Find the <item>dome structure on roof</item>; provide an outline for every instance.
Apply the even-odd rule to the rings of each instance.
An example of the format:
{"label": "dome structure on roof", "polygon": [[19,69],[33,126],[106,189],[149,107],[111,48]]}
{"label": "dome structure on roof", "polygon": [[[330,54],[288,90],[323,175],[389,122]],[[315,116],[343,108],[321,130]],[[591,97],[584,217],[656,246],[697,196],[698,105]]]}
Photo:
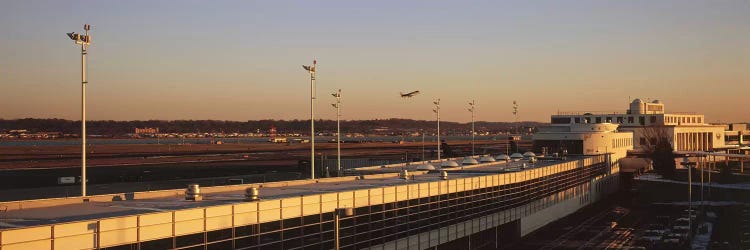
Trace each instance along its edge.
{"label": "dome structure on roof", "polygon": [[441,168],[452,168],[459,167],[459,164],[457,162],[450,160],[449,161],[445,161],[440,164]]}
{"label": "dome structure on roof", "polygon": [[632,103],[642,103],[642,100],[638,98],[634,99]]}
{"label": "dome structure on roof", "polygon": [[525,157],[520,153],[514,153],[509,157],[512,159],[521,159]]}
{"label": "dome structure on roof", "polygon": [[536,154],[530,151],[528,151],[524,153],[523,156],[524,158],[535,157],[536,157]]}
{"label": "dome structure on roof", "polygon": [[427,164],[419,165],[417,168],[417,170],[436,170],[436,167],[429,163],[425,163]]}
{"label": "dome structure on roof", "polygon": [[475,165],[480,163],[475,159],[471,157],[467,157],[462,161],[462,165]]}
{"label": "dome structure on roof", "polygon": [[484,156],[480,158],[479,161],[481,163],[495,162],[496,161],[495,158],[494,158],[490,156]]}
{"label": "dome structure on roof", "polygon": [[510,160],[510,157],[509,156],[505,154],[502,154],[495,157],[496,160],[502,160],[506,161]]}
{"label": "dome structure on roof", "polygon": [[652,103],[657,104],[661,104],[661,101],[659,100],[655,100],[653,101],[652,102]]}

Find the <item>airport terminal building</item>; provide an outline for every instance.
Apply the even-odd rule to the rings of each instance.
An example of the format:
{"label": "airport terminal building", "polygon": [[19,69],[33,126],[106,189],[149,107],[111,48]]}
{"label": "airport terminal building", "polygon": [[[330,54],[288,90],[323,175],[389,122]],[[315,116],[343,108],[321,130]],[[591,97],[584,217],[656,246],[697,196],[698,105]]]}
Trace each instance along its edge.
{"label": "airport terminal building", "polygon": [[[354,215],[340,219],[340,243],[342,249],[487,249],[499,249],[542,226],[599,200],[616,190],[619,182],[617,169],[611,167],[609,154],[531,160],[487,162],[452,170],[446,178],[436,171],[411,171],[406,177],[395,172],[335,178],[201,188],[201,201],[185,200],[185,190],[172,190],[92,196],[87,198],[64,198],[0,203],[4,210],[0,222],[0,250],[35,249],[332,249],[334,245],[334,212],[336,208],[353,208]],[[260,200],[246,201],[245,190],[250,187],[258,187]],[[378,168],[397,171],[415,166],[393,165]]]}
{"label": "airport terminal building", "polygon": [[725,148],[724,127],[720,125],[713,125],[706,122],[704,115],[689,113],[665,113],[664,104],[658,100],[647,102],[635,98],[630,104],[629,108],[625,113],[591,112],[561,112],[551,117],[551,124],[609,123],[618,124],[620,131],[633,131],[633,148],[639,150],[650,144],[654,134],[665,134],[675,150],[680,151],[712,151]]}

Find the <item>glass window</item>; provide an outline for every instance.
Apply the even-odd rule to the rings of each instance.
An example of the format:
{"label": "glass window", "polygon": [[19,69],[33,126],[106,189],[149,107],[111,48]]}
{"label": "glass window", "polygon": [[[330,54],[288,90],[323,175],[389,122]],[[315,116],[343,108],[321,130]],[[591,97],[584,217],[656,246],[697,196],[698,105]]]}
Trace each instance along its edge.
{"label": "glass window", "polygon": [[[141,243],[140,249],[169,249],[173,248],[172,243],[172,237],[168,238],[146,241]],[[201,239],[201,243],[203,242]]]}
{"label": "glass window", "polygon": [[210,231],[206,233],[207,242],[213,242],[228,239],[232,237],[232,229],[231,228],[227,229]]}
{"label": "glass window", "polygon": [[[281,249],[292,249],[302,247],[303,242],[302,239],[287,239],[285,235],[285,240],[281,243],[283,243],[283,248]],[[231,249],[231,247],[229,248],[224,248],[227,249]]]}
{"label": "glass window", "polygon": [[198,234],[193,234],[187,235],[177,236],[175,241],[176,243],[176,247],[184,247],[196,245],[205,243],[204,242],[204,237],[203,233],[196,233]]}
{"label": "glass window", "polygon": [[211,244],[210,243],[207,247],[208,250],[216,250],[231,249],[232,247],[232,242],[231,240],[227,240],[229,241],[225,241]]}
{"label": "glass window", "polygon": [[265,233],[266,232],[275,231],[280,229],[281,227],[281,221],[271,221],[273,222],[268,222],[260,224],[260,231]]}
{"label": "glass window", "polygon": [[283,222],[283,227],[285,228],[289,228],[301,226],[301,219],[299,217],[295,218],[285,219]]}
{"label": "glass window", "polygon": [[312,224],[319,223],[320,221],[320,215],[316,215],[311,215],[303,217],[303,224],[307,225]]}
{"label": "glass window", "polygon": [[303,234],[305,235],[309,235],[318,234],[321,232],[320,227],[319,225],[309,225],[311,226],[307,226],[303,227]]}
{"label": "glass window", "polygon": [[292,229],[287,229],[283,230],[283,235],[284,239],[288,239],[295,238],[299,237],[303,235],[302,229],[300,228],[294,228]]}
{"label": "glass window", "polygon": [[258,233],[257,224],[256,225],[240,226],[235,228],[235,236],[242,236],[253,235]]}
{"label": "glass window", "polygon": [[281,239],[281,232],[272,232],[274,233],[269,233],[261,235],[260,236],[260,243],[263,244],[280,241]]}
{"label": "glass window", "polygon": [[249,237],[235,238],[235,243],[236,247],[240,248],[245,247],[255,246],[258,244],[258,240],[257,236],[247,236]]}

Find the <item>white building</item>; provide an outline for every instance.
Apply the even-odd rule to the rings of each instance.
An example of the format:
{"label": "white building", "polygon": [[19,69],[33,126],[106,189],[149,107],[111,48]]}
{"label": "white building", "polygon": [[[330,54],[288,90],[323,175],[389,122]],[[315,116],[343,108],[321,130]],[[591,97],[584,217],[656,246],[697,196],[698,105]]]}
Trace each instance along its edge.
{"label": "white building", "polygon": [[538,132],[533,135],[533,147],[535,152],[541,152],[545,151],[551,154],[561,154],[564,152],[571,155],[582,155],[610,154],[610,159],[612,163],[612,169],[616,171],[619,170],[619,160],[627,156],[627,151],[633,149],[633,133],[629,131],[626,132],[618,131],[618,125],[609,123],[590,124],[582,123],[574,123],[572,124],[554,124],[544,127],[540,127]]}
{"label": "white building", "polygon": [[633,147],[639,150],[653,142],[653,131],[659,131],[671,138],[666,138],[672,145],[674,150],[681,151],[712,151],[725,148],[724,126],[707,124],[703,115],[691,113],[665,113],[664,104],[657,100],[650,102],[645,102],[636,98],[630,105],[629,109],[624,113],[566,112],[551,116],[551,124],[608,123],[620,124],[619,131],[633,131]]}

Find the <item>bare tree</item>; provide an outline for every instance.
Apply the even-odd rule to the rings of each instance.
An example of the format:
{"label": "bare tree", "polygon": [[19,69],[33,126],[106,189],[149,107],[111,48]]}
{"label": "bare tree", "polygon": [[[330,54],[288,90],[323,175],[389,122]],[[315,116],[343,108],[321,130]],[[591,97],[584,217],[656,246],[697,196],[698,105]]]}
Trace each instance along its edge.
{"label": "bare tree", "polygon": [[647,157],[651,159],[653,163],[654,170],[664,178],[673,179],[675,175],[675,170],[676,168],[674,151],[671,140],[672,136],[667,128],[663,126],[650,126],[646,127],[643,127],[641,134],[640,143],[642,149],[647,156]]}

